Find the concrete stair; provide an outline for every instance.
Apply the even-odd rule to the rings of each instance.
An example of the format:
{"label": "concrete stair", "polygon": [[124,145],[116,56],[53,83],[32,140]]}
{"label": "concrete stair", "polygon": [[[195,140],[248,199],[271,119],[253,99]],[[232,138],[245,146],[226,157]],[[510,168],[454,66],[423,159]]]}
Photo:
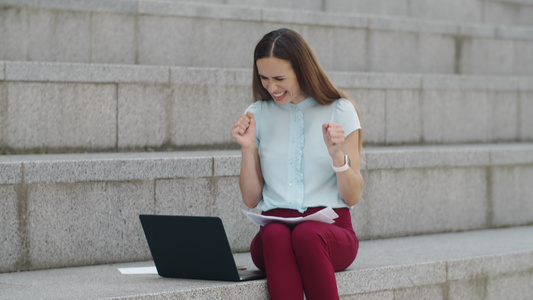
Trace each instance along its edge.
{"label": "concrete stair", "polygon": [[[190,152],[84,154],[21,155],[0,156],[0,192],[3,200],[1,236],[6,236],[0,256],[2,262],[0,271],[9,271],[65,267],[81,265],[147,260],[150,256],[137,216],[142,213],[201,215],[214,215],[222,217],[233,251],[238,252],[247,251],[251,240],[257,229],[243,216],[238,181],[240,166],[240,151],[194,151]],[[352,212],[352,220],[359,236],[362,240],[533,224],[533,191],[530,183],[533,176],[533,143],[520,144],[502,144],[383,147],[366,149],[367,163],[362,166],[365,180],[364,199]]]}
{"label": "concrete stair", "polygon": [[[180,149],[228,149],[236,146],[228,132],[231,125],[251,102],[251,71],[247,69],[232,69],[64,63],[19,62],[0,62],[0,118],[0,149],[10,153],[84,151],[126,151]],[[521,77],[421,74],[329,72],[331,79],[349,94],[360,107],[365,128],[364,137],[366,145],[445,144],[468,143],[533,142],[533,77]]]}
{"label": "concrete stair", "polygon": [[[99,0],[73,1],[1,0],[0,21],[0,38],[8,46],[0,47],[0,60],[21,61],[42,61],[185,66],[231,68],[251,68],[253,46],[266,31],[288,26],[300,32],[309,42],[326,70],[334,71],[426,73],[532,76],[533,72],[533,29],[529,26],[513,26],[445,21],[436,22],[418,18],[347,14],[269,8],[254,7],[168,1],[128,0],[103,1]],[[533,4],[522,1],[520,12],[526,14],[526,19],[533,19]],[[462,11],[463,5],[455,0],[455,11]],[[476,2],[494,4],[494,1],[482,0]],[[338,6],[345,7],[348,0]]]}
{"label": "concrete stair", "polygon": [[[301,10],[349,14],[363,14],[422,19],[462,22],[468,22],[525,26],[532,26],[533,22],[531,18],[533,1],[529,0],[297,0],[285,1],[281,0],[273,1],[237,0],[202,0],[195,2],[241,6]],[[175,2],[194,2],[185,0],[171,0]]]}
{"label": "concrete stair", "polygon": [[300,32],[310,43],[332,80],[350,95],[361,108],[367,164],[361,164],[365,185],[362,202],[352,210],[352,222],[362,242],[359,256],[348,270],[336,274],[342,299],[528,299],[533,292],[533,130],[533,6],[532,0],[257,0],[153,1],[149,0],[0,0],[0,151],[6,155],[0,156],[0,299],[268,299],[265,280],[236,283],[167,279],[152,275],[121,276],[117,267],[153,265],[138,219],[140,213],[221,216],[237,262],[252,268],[248,245],[258,228],[243,217],[238,182],[240,154],[228,133],[233,122],[251,102],[251,52],[257,40],[269,30],[287,26]]}
{"label": "concrete stair", "polygon": [[[524,237],[533,236],[533,226],[408,237],[367,241],[362,241],[357,259],[347,270],[336,274],[342,300],[371,299],[529,299],[531,295],[531,283],[533,279],[533,241]],[[111,299],[134,300],[177,299],[268,299],[266,280],[238,283],[192,280],[165,279],[154,275],[121,275],[117,268],[153,266],[151,262],[105,265],[1,274],[0,281],[3,299]],[[235,259],[241,265],[253,266],[248,254],[236,254]]]}

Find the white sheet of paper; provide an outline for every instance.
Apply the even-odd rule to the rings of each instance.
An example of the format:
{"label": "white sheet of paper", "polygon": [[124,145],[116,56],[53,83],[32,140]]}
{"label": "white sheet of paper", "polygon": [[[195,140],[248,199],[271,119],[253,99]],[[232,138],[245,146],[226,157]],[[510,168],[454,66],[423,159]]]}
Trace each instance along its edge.
{"label": "white sheet of paper", "polygon": [[140,267],[122,268],[118,268],[121,274],[127,275],[131,275],[150,274],[158,274],[155,266],[152,266],[148,267]]}
{"label": "white sheet of paper", "polygon": [[253,213],[249,211],[243,210],[243,212],[248,218],[248,219],[257,224],[263,226],[269,223],[274,222],[282,222],[288,224],[294,225],[306,221],[317,221],[326,223],[330,224],[334,223],[334,219],[338,218],[338,214],[330,207],[327,207],[313,214],[303,217],[286,218],[280,217],[266,216],[259,214]]}

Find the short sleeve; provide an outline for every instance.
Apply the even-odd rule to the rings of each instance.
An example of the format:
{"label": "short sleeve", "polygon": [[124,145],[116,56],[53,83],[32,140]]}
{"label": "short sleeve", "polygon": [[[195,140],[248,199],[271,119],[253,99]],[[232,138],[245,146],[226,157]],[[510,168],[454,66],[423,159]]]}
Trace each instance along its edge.
{"label": "short sleeve", "polygon": [[332,122],[336,123],[341,124],[345,132],[346,137],[347,136],[354,131],[361,129],[360,120],[354,105],[347,99],[342,98],[337,101],[334,113],[332,117]]}
{"label": "short sleeve", "polygon": [[259,148],[260,142],[260,123],[262,107],[262,101],[257,101],[253,103],[245,110],[245,112],[243,113],[251,112],[254,116],[256,123],[256,148]]}

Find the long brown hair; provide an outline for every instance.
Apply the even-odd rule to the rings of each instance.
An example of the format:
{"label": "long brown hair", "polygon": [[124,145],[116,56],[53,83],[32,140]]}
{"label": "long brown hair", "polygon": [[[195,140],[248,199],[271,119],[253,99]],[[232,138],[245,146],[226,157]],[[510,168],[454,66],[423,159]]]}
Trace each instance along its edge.
{"label": "long brown hair", "polygon": [[[359,108],[344,92],[336,87],[331,81],[317,60],[314,53],[310,47],[300,34],[290,29],[282,28],[268,33],[260,40],[256,46],[254,54],[253,80],[252,85],[254,100],[268,100],[272,98],[268,91],[263,87],[258,73],[257,60],[262,58],[273,57],[289,61],[297,77],[300,87],[303,92],[317,101],[320,105],[328,105],[340,98],[348,99],[354,106],[359,117],[360,115]],[[362,130],[359,131],[359,141],[358,150],[362,156]]]}

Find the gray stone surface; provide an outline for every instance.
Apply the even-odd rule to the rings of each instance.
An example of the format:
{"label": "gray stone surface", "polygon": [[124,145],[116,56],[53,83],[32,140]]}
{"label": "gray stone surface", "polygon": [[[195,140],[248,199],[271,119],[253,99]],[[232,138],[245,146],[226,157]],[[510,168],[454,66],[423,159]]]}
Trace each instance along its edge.
{"label": "gray stone surface", "polygon": [[419,91],[413,90],[387,90],[385,97],[385,114],[384,118],[385,124],[385,143],[388,144],[414,143],[421,142],[422,128],[422,122],[423,118],[422,113],[422,108]]}
{"label": "gray stone surface", "polygon": [[447,91],[432,90],[430,91],[423,91],[422,101],[424,121],[423,134],[423,141],[431,143],[478,142],[485,142],[489,140],[489,104],[486,93],[479,91]]}
{"label": "gray stone surface", "polygon": [[229,131],[231,127],[238,119],[248,105],[252,103],[249,87],[218,85],[191,85],[182,84],[173,86],[172,94],[171,111],[172,119],[169,124],[171,129],[171,140],[173,144],[178,146],[197,145],[217,145],[233,143]]}
{"label": "gray stone surface", "polygon": [[[203,40],[201,38],[193,41],[193,27],[194,19],[180,19],[150,15],[140,17],[139,24],[139,36],[138,55],[140,64],[155,64],[160,65],[164,64],[169,65],[180,65],[189,66],[183,62],[191,61],[190,52],[184,51],[180,51],[179,45],[186,45],[196,51],[190,51],[193,53],[198,53],[198,49],[195,45],[195,41]],[[156,49],[151,48],[152,45],[159,45]]]}
{"label": "gray stone surface", "polygon": [[[5,83],[0,81],[0,143],[1,145],[5,145],[5,129],[7,125],[8,120],[7,117],[8,101],[6,84]],[[0,72],[0,78],[4,77],[3,76],[3,72]],[[3,62],[0,66],[3,71]]]}
{"label": "gray stone surface", "polygon": [[425,286],[413,288],[397,290],[394,291],[394,299],[402,300],[402,299],[406,300],[413,299],[445,299],[445,287],[442,285],[432,285],[430,286]]}
{"label": "gray stone surface", "polygon": [[26,40],[28,39],[20,38],[25,36],[27,31],[27,24],[26,19],[27,11],[19,7],[3,7],[0,10],[0,38],[3,42],[0,48],[0,60],[27,60],[26,50],[28,41]]}
{"label": "gray stone surface", "polygon": [[56,63],[38,62],[15,62],[9,61],[5,63],[5,79],[11,81],[28,81],[51,82],[112,83],[142,83],[146,84],[155,83],[169,83],[169,67],[151,66],[117,65],[101,64]]}
{"label": "gray stone surface", "polygon": [[[521,87],[520,85],[523,78],[507,76],[480,76],[458,75],[453,76],[449,75],[433,74],[430,76],[422,76],[422,89],[431,90],[435,89],[438,90],[476,90],[499,91],[515,91],[518,89],[522,89],[527,90],[531,88],[531,84],[525,84]],[[507,80],[500,80],[504,78]]]}
{"label": "gray stone surface", "polygon": [[361,293],[353,295],[344,295],[340,296],[340,299],[345,300],[394,300],[394,291],[382,291],[384,292],[363,293]]}
{"label": "gray stone surface", "polygon": [[[246,251],[258,228],[246,220],[241,211],[244,207],[238,187],[238,175],[240,171],[240,151],[199,151],[195,152],[174,152],[48,155],[0,156],[0,169],[4,170],[2,188],[17,190],[18,204],[29,208],[14,215],[23,226],[21,231],[32,233],[26,248],[33,256],[23,257],[28,263],[21,269],[33,269],[37,267],[77,265],[89,263],[76,256],[83,249],[101,249],[85,256],[95,261],[105,262],[131,260],[140,257],[125,250],[137,247],[125,239],[103,245],[95,238],[105,230],[111,229],[113,242],[116,235],[132,236],[132,221],[143,209],[162,214],[209,215],[220,216],[224,222],[232,248],[236,251]],[[366,164],[361,165],[365,182],[362,201],[352,210],[352,219],[360,239],[368,239],[461,230],[530,224],[533,220],[530,182],[533,177],[533,149],[531,144],[488,144],[484,145],[434,146],[413,146],[374,148],[366,148]]]}
{"label": "gray stone surface", "polygon": [[533,118],[530,116],[533,116],[533,92],[528,91],[520,94],[520,109],[519,116],[520,122],[520,136],[522,140],[533,140]]}
{"label": "gray stone surface", "polygon": [[[328,73],[334,84],[344,89],[359,89],[363,88],[370,89],[405,89],[407,90],[412,89],[417,90],[422,88],[422,81],[426,77],[420,74],[405,74],[381,73],[368,73],[328,72]],[[428,78],[432,78],[436,75],[432,75]],[[457,76],[452,76],[453,78]]]}
{"label": "gray stone surface", "polygon": [[[368,62],[369,66],[366,70],[374,72],[394,72],[417,73],[420,71],[420,67],[419,60],[420,56],[418,36],[416,33],[410,32],[375,31],[370,33],[368,38],[369,56]],[[395,51],[388,51],[393,47]]]}
{"label": "gray stone surface", "polygon": [[509,25],[533,26],[533,21],[531,17],[533,13],[533,6],[530,1],[483,1],[483,21],[489,23],[493,23]]}
{"label": "gray stone surface", "polygon": [[[529,143],[524,143],[522,144],[506,144],[494,145],[490,150],[490,164],[503,166],[504,165],[527,165],[533,163],[533,152]],[[487,144],[484,148],[490,147]]]}
{"label": "gray stone surface", "polygon": [[533,167],[530,165],[524,166],[493,168],[491,175],[491,192],[493,211],[493,224],[497,226],[510,226],[522,224],[529,224],[533,223],[533,187],[530,182],[533,182]]}
{"label": "gray stone surface", "polygon": [[[531,25],[532,7],[531,2],[525,1],[490,0],[492,1],[476,0],[461,1],[457,0],[408,1],[404,0],[329,0],[325,1],[313,0],[274,1],[254,0],[230,0],[226,1],[218,0],[200,0],[195,3],[216,4],[216,7],[209,6],[207,15],[212,15],[216,9],[224,11],[223,15],[232,16],[237,14],[220,4],[226,4],[234,6],[240,6],[241,14],[245,16],[252,14],[252,8],[265,8],[290,9],[319,12],[321,11],[346,14],[364,14],[401,17],[418,19],[439,20],[457,22],[479,22],[510,25]],[[137,12],[167,14],[191,14],[191,7],[184,6],[183,2],[189,2],[184,0],[174,0],[169,3],[156,3],[146,0],[133,1],[129,0],[118,0],[110,1],[94,0],[79,2],[56,0],[43,1],[39,0],[2,0],[4,4],[23,4],[41,7],[110,12]],[[178,6],[171,3],[183,3]]]}
{"label": "gray stone surface", "polygon": [[483,3],[488,1],[464,0],[450,0],[446,1],[438,0],[410,0],[410,16],[417,18],[436,20],[442,20],[464,22],[480,22],[482,18],[482,12]]}
{"label": "gray stone surface", "polygon": [[350,12],[359,14],[388,15],[407,16],[409,9],[408,1],[406,0],[389,1],[385,0],[338,0],[336,1],[325,1],[325,11],[329,11],[339,13],[348,13]]}
{"label": "gray stone surface", "polygon": [[[0,36],[11,42],[9,47],[0,53],[0,60],[64,61],[78,62],[193,66],[235,68],[245,68],[251,66],[251,54],[256,41],[267,31],[281,27],[294,27],[308,39],[327,70],[351,71],[453,73],[503,75],[531,75],[533,71],[531,28],[469,23],[471,19],[455,22],[437,22],[416,18],[416,13],[409,13],[413,18],[396,18],[372,15],[348,14],[253,7],[139,0],[135,11],[115,0],[108,7],[98,2],[76,6],[75,2],[65,3],[65,9],[58,9],[62,3],[50,3],[25,0],[16,4],[11,0],[1,0],[11,6],[3,13],[8,21]],[[427,18],[433,18],[434,12],[449,14],[441,5],[468,14],[468,9],[439,0],[439,5],[429,6],[413,5],[425,10],[430,7],[433,12],[424,12]],[[381,7],[377,11],[394,10],[394,1],[364,5]],[[28,1],[31,8],[21,6]]]}
{"label": "gray stone surface", "polygon": [[30,7],[42,7],[62,9],[78,11],[113,12],[121,12],[123,13],[136,11],[136,1],[128,0],[115,0],[111,1],[101,0],[88,0],[80,2],[81,1],[63,0],[2,0],[2,4],[13,5],[19,5],[23,4]]}
{"label": "gray stone surface", "polygon": [[332,30],[328,28],[318,28],[309,26],[305,26],[301,29],[295,29],[301,31],[301,34],[306,36],[306,40],[312,48],[323,67],[331,70],[346,71],[365,71],[369,69],[366,57],[368,50],[366,46],[367,33],[364,29],[352,28],[336,27]]}
{"label": "gray stone surface", "polygon": [[151,180],[132,182],[108,182],[60,184],[34,184],[29,186],[27,195],[28,211],[27,229],[29,233],[29,255],[28,259],[35,268],[53,268],[76,265],[83,265],[148,259],[150,257],[138,217],[139,213],[154,213],[154,185]]}
{"label": "gray stone surface", "polygon": [[83,12],[60,10],[27,10],[26,18],[27,25],[25,34],[18,37],[20,39],[26,40],[26,50],[27,60],[34,61],[80,62],[91,62],[91,21],[89,12]]}
{"label": "gray stone surface", "polygon": [[495,145],[455,145],[433,146],[408,146],[386,147],[369,147],[364,149],[366,156],[366,163],[360,166],[364,170],[410,169],[418,168],[453,167],[475,167],[486,166],[490,164],[491,151],[496,151],[504,156],[506,155],[501,152],[508,151],[518,152],[515,159],[527,159],[529,151],[531,151],[531,145],[525,144],[522,148],[519,144],[511,145],[499,147]]}
{"label": "gray stone surface", "polygon": [[158,148],[169,142],[170,139],[167,125],[172,117],[169,110],[170,102],[170,89],[164,86],[156,85],[120,84],[118,91],[118,148],[132,148],[153,147]]}
{"label": "gray stone surface", "polygon": [[222,152],[219,158],[216,154],[214,157],[214,176],[237,176],[240,174],[241,156],[241,152],[236,150],[234,151],[226,151]]}
{"label": "gray stone surface", "polygon": [[[238,178],[234,177],[224,177],[216,179],[215,201],[216,215],[220,215],[224,223],[227,235],[231,246],[234,251],[249,251],[250,244],[253,238],[259,229],[259,226],[251,223],[242,212],[243,209],[249,210],[243,203],[239,187]],[[254,212],[259,213],[259,212],[254,210]]]}
{"label": "gray stone surface", "polygon": [[435,35],[425,33],[427,34],[419,34],[418,39],[418,50],[420,57],[418,72],[426,74],[451,74],[455,73],[456,45],[456,41],[453,36],[443,35]]}
{"label": "gray stone surface", "polygon": [[214,186],[213,180],[206,178],[186,178],[188,179],[160,180],[156,180],[155,197],[155,213],[160,214],[190,215],[199,216],[205,215],[210,216],[215,215]]}
{"label": "gray stone surface", "polygon": [[[387,290],[411,288],[421,286],[439,283],[444,283],[446,279],[445,262],[433,262],[429,263],[421,262],[417,264],[407,264],[384,266],[377,268],[365,268],[361,269],[357,268],[357,262],[362,258],[360,254],[355,263],[348,270],[357,270],[357,272],[347,272],[345,276],[341,276],[337,275],[337,283],[339,287],[339,293],[346,294],[354,294],[360,292],[375,292]],[[362,253],[363,249],[361,246],[360,250]],[[343,275],[345,273],[336,273]]]}
{"label": "gray stone surface", "polygon": [[361,122],[363,129],[363,139],[365,143],[374,144],[383,144],[385,141],[385,132],[386,122],[384,122],[385,118],[385,90],[369,89],[358,89],[349,91],[351,99],[359,106],[361,115]]}
{"label": "gray stone surface", "polygon": [[249,66],[245,69],[198,68],[192,67],[187,68],[181,67],[170,67],[170,80],[171,84],[197,85],[200,84],[208,85],[235,86],[245,86],[250,88],[250,94],[251,92],[251,83],[252,73],[251,66]]}
{"label": "gray stone surface", "polygon": [[525,273],[508,275],[497,278],[492,278],[488,280],[487,299],[502,299],[512,294],[515,299],[528,299],[531,295],[531,282],[533,282],[533,275],[531,271]]}
{"label": "gray stone surface", "polygon": [[[470,26],[464,23],[458,24],[443,22],[433,22],[425,20],[418,20],[401,18],[385,17],[377,17],[367,16],[368,27],[377,31],[394,31],[412,33],[427,33],[451,35],[457,34],[458,30],[462,28],[469,28]],[[480,27],[487,28],[491,26],[482,26]]]}
{"label": "gray stone surface", "polygon": [[9,83],[7,86],[9,103],[7,116],[9,120],[7,124],[5,139],[6,143],[14,148],[25,149],[38,149],[72,147],[86,147],[94,149],[103,149],[115,147],[116,132],[113,128],[116,122],[116,88],[112,85],[44,83]]}
{"label": "gray stone surface", "polygon": [[[134,16],[130,14],[94,13],[91,16],[92,43],[91,48],[91,61],[103,63],[136,64],[136,39],[135,35],[136,25],[136,20]],[[116,1],[106,1],[112,3]]]}
{"label": "gray stone surface", "polygon": [[[0,106],[5,108],[0,113],[2,147],[19,151],[55,151],[59,150],[82,151],[108,149],[118,150],[163,149],[167,146],[185,148],[235,148],[236,144],[228,133],[233,123],[251,102],[250,69],[232,69],[69,64],[58,63],[5,62],[7,82],[0,83]],[[331,79],[359,105],[364,129],[364,140],[367,145],[419,144],[424,143],[459,143],[531,141],[531,92],[533,85],[527,77],[496,77],[478,76],[408,75],[366,73],[330,72]],[[33,116],[31,122],[24,122],[20,115]]]}
{"label": "gray stone surface", "polygon": [[365,172],[363,176],[365,183],[363,194],[363,201],[354,208],[352,215],[354,226],[362,238],[388,237],[401,235],[406,233],[417,234],[432,232],[467,230],[482,228],[486,226],[488,206],[487,193],[486,170],[478,168],[455,168],[451,170],[444,169],[396,170],[380,170]]}
{"label": "gray stone surface", "polygon": [[[446,294],[452,299],[472,298],[479,291],[488,293],[490,299],[501,299],[501,295],[517,299],[527,299],[532,290],[528,283],[531,278],[533,248],[532,227],[511,228],[366,241],[361,242],[358,257],[348,270],[336,273],[339,289],[342,299],[388,299],[412,299],[421,294],[444,298]],[[163,278],[156,275],[121,275],[116,268],[150,266],[152,262],[142,262],[2,274],[0,281],[4,296],[10,299],[69,299],[73,298],[82,299],[108,298],[115,299],[229,299],[267,299],[266,280],[237,283]],[[236,263],[252,268],[249,253],[235,254]],[[449,291],[443,288],[449,284]]]}
{"label": "gray stone surface", "polygon": [[[529,254],[522,252],[505,255],[499,255],[491,257],[482,257],[471,260],[465,260],[450,262],[449,266],[450,290],[450,299],[480,298],[489,299],[502,299],[508,297],[515,299],[526,299],[530,297],[532,288],[530,284],[532,277],[532,269],[531,260],[527,258]],[[497,274],[497,276],[487,276],[484,274]]]}
{"label": "gray stone surface", "polygon": [[0,184],[4,185],[11,184],[17,184],[21,182],[22,178],[22,166],[20,163],[14,162],[12,163],[7,162],[0,164]]}
{"label": "gray stone surface", "polygon": [[[513,45],[514,47],[515,65],[516,74],[523,76],[532,76],[533,72],[531,71],[533,68],[533,63],[530,58],[533,57],[533,45],[525,41],[515,41]],[[533,7],[532,5],[531,10],[533,14]]]}
{"label": "gray stone surface", "polygon": [[18,198],[16,186],[12,185],[0,185],[0,249],[3,249],[0,252],[0,273],[10,271],[19,268],[22,262],[20,259],[20,254],[24,253],[22,241],[22,233],[19,229],[20,216],[18,204]]}
{"label": "gray stone surface", "polygon": [[212,158],[201,153],[177,153],[169,152],[167,153],[138,153],[92,154],[80,155],[72,154],[52,156],[44,155],[35,160],[25,163],[25,181],[29,183],[50,182],[109,181],[146,180],[144,179],[165,178],[204,177],[212,175]]}
{"label": "gray stone surface", "polygon": [[[487,274],[506,274],[519,273],[531,271],[533,263],[527,259],[530,257],[531,253],[520,251],[516,251],[516,252],[504,254],[498,254],[486,257],[480,256],[474,258],[464,259],[460,259],[448,263],[448,279],[455,280],[469,279],[483,277]],[[531,242],[529,237],[524,237],[525,239],[524,244],[528,244]],[[493,247],[498,248],[506,248],[496,243]],[[508,237],[498,242],[503,243],[508,242]],[[517,227],[522,229],[527,227]]]}
{"label": "gray stone surface", "polygon": [[[468,38],[463,42],[460,55],[460,74],[483,74],[506,75],[527,75],[525,74],[516,74],[515,67],[515,59],[519,60],[521,59],[514,55],[514,41],[508,40],[499,40],[488,38]],[[530,76],[532,74],[528,72]]]}
{"label": "gray stone surface", "polygon": [[489,133],[488,140],[501,141],[506,141],[519,140],[519,127],[520,121],[518,116],[519,106],[519,95],[511,92],[487,92],[487,100],[489,104],[488,121],[489,119]]}

